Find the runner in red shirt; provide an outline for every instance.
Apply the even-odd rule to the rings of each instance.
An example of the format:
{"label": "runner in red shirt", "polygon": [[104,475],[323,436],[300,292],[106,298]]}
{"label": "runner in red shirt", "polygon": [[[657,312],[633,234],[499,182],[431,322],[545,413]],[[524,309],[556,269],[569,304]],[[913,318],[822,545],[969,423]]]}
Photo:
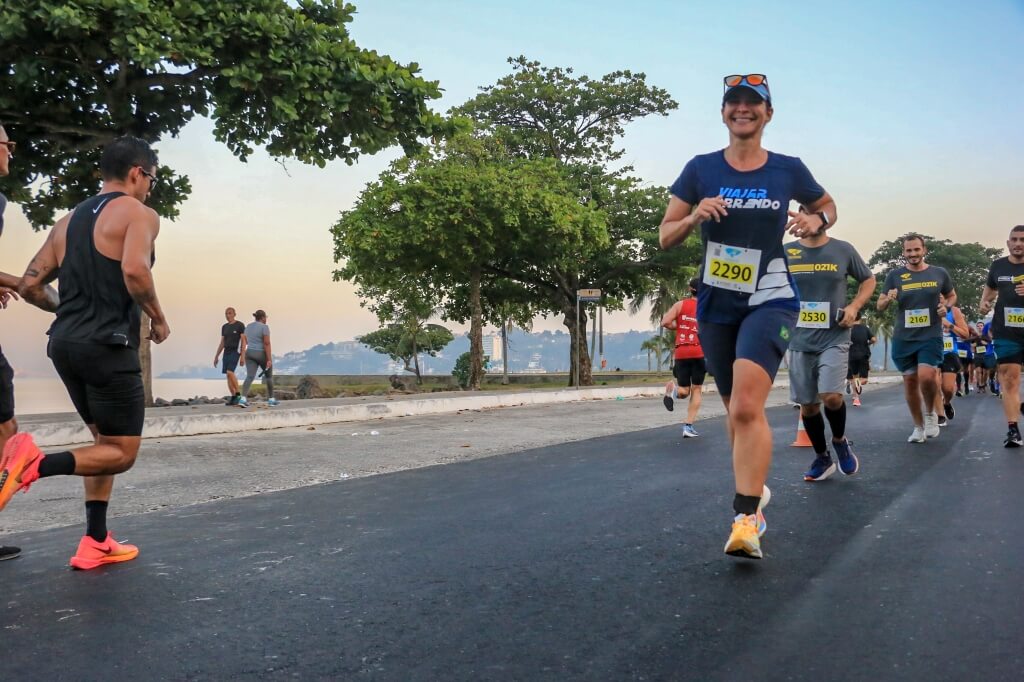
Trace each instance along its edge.
{"label": "runner in red shirt", "polygon": [[679,301],[662,317],[662,326],[676,331],[673,373],[675,380],[667,383],[664,404],[669,411],[674,410],[674,399],[690,397],[687,418],[683,428],[684,439],[700,436],[693,428],[702,400],[702,385],[705,379],[706,369],[703,351],[698,337],[697,314],[697,288],[699,284],[699,278],[692,278],[689,284],[690,297]]}

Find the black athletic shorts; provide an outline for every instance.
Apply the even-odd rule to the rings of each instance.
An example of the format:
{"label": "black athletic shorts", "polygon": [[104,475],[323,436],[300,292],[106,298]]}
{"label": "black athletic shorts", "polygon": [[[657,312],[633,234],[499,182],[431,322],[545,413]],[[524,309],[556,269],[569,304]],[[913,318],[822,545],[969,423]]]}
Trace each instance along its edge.
{"label": "black athletic shorts", "polygon": [[847,379],[852,380],[855,376],[864,379],[868,378],[870,369],[870,359],[867,357],[858,358],[848,357],[848,368]]}
{"label": "black athletic shorts", "polygon": [[15,410],[14,403],[13,378],[14,374],[13,370],[1,352],[0,353],[0,423],[4,423],[13,419]]}
{"label": "black athletic shorts", "polygon": [[677,382],[680,387],[688,387],[692,385],[703,385],[706,373],[706,366],[704,358],[695,358],[693,359],[676,359],[673,368],[673,374]]}
{"label": "black athletic shorts", "polygon": [[47,351],[58,374],[65,385],[76,410],[86,424],[94,424],[99,434],[106,436],[141,436],[144,418],[145,398],[138,351],[129,347],[70,342],[51,338]]}
{"label": "black athletic shorts", "polygon": [[240,358],[240,353],[236,351],[226,351],[225,349],[222,362],[222,373],[226,374],[229,372],[237,372]]}
{"label": "black athletic shorts", "polygon": [[959,356],[955,353],[948,353],[943,356],[941,368],[941,373],[958,373],[962,371],[962,365]]}

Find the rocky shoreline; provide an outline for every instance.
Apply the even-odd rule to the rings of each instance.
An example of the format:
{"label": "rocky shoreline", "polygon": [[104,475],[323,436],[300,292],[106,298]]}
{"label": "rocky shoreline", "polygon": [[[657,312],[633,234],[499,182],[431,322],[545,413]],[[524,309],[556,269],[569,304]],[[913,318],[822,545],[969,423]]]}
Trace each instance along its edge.
{"label": "rocky shoreline", "polygon": [[[274,397],[279,401],[303,399],[316,399],[338,397],[323,389],[315,378],[307,375],[302,378],[294,390],[278,389],[274,390]],[[227,404],[231,398],[228,394],[222,397],[195,396],[187,399],[178,398],[169,401],[159,397],[154,400],[153,407],[174,407],[208,405],[220,405]],[[250,402],[262,401],[265,397],[261,395],[250,396]]]}

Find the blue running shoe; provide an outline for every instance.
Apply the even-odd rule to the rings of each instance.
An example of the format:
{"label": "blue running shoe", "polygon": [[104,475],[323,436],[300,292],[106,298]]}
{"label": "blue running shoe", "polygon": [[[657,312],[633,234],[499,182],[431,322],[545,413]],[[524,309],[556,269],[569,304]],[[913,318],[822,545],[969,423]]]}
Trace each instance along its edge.
{"label": "blue running shoe", "polygon": [[278,401],[274,398],[270,398],[267,402],[268,406],[276,406],[278,405]]}
{"label": "blue running shoe", "polygon": [[836,466],[829,455],[826,453],[817,457],[804,475],[804,480],[810,482],[815,482],[824,480],[830,476],[835,472]]}
{"label": "blue running shoe", "polygon": [[684,438],[692,438],[699,437],[699,433],[695,431],[694,427],[689,424],[685,424],[683,428],[683,434]]}
{"label": "blue running shoe", "polygon": [[837,456],[839,469],[844,475],[848,476],[856,474],[859,469],[859,460],[852,451],[848,440],[844,439],[844,441],[839,443],[833,441],[832,444]]}

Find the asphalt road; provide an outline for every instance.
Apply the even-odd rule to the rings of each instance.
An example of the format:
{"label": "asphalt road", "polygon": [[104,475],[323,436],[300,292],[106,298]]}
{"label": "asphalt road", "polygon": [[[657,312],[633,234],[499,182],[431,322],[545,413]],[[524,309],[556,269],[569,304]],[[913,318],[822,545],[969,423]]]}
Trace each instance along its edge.
{"label": "asphalt road", "polygon": [[116,523],[120,536],[141,546],[139,560],[86,573],[61,569],[81,532],[81,526],[26,532],[3,538],[31,549],[22,558],[0,564],[0,654],[4,679],[77,680],[108,679],[182,680],[273,679],[516,680],[617,679],[773,680],[1016,679],[1022,666],[1024,552],[1017,531],[1024,450],[1003,450],[999,403],[989,395],[960,399],[958,417],[934,442],[908,445],[909,421],[897,389],[874,392],[848,421],[863,472],[812,485],[801,481],[810,450],[790,448],[797,413],[786,406],[769,411],[777,435],[764,562],[739,561],[720,553],[731,521],[731,466],[720,419],[702,423],[703,438],[683,441],[677,427],[656,428],[501,455],[122,517]]}

